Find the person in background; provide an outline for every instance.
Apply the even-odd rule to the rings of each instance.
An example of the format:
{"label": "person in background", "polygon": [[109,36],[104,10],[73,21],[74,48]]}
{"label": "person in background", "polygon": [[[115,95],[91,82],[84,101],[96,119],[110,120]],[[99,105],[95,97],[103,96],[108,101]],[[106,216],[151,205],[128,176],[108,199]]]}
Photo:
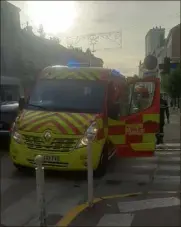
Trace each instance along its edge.
{"label": "person in background", "polygon": [[168,125],[170,121],[169,118],[170,116],[168,102],[165,100],[164,100],[162,95],[160,95],[160,126],[159,133],[157,135],[157,144],[163,144],[164,132],[165,118],[165,114],[167,118],[167,121]]}

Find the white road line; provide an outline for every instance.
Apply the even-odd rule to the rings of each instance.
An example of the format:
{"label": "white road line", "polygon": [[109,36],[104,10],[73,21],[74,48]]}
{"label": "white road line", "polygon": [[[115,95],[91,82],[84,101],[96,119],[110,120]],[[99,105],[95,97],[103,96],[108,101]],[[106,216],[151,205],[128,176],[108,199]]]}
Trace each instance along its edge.
{"label": "white road line", "polygon": [[179,164],[177,165],[160,165],[158,166],[158,170],[163,170],[166,171],[164,170],[169,171],[180,171],[181,169],[180,165]]}
{"label": "white road line", "polygon": [[170,157],[166,156],[168,157],[163,157],[159,160],[163,162],[165,161],[166,162],[180,162],[181,158],[179,157]]}
{"label": "white road line", "polygon": [[131,168],[139,168],[148,169],[146,170],[150,169],[150,170],[154,169],[159,165],[157,164],[150,164],[146,165],[147,164],[143,165],[135,165],[128,167]]}
{"label": "white road line", "polygon": [[150,209],[166,207],[177,206],[181,205],[180,204],[180,200],[178,198],[174,197],[170,197],[168,198],[161,198],[151,199],[135,201],[127,202],[120,202],[118,203],[118,207],[120,212],[134,212],[136,211]]}
{"label": "white road line", "polygon": [[171,150],[171,151],[166,150],[168,151],[162,150],[160,151],[156,151],[156,155],[159,156],[168,156],[166,155],[170,156],[168,155],[173,156],[181,156],[181,151],[175,151]]}
{"label": "white road line", "polygon": [[96,225],[99,226],[118,226],[123,227],[123,226],[127,227],[131,226],[134,216],[133,214],[105,214],[100,220],[98,224]]}
{"label": "white road line", "polygon": [[180,184],[180,176],[176,176],[164,175],[156,175],[154,178],[154,183],[165,183],[169,185],[170,184],[175,184],[173,183],[177,184]]}
{"label": "white road line", "polygon": [[162,152],[173,151],[174,152],[179,151],[179,154],[181,150],[179,149],[181,148],[167,148],[169,149],[163,148],[159,148],[161,149],[157,148],[156,151],[157,152]]}

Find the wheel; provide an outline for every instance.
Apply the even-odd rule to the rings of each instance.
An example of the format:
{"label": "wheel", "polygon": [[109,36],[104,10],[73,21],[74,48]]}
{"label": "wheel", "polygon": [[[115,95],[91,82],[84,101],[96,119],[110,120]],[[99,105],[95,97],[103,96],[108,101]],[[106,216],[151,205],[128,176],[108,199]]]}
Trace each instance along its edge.
{"label": "wheel", "polygon": [[107,168],[109,160],[108,159],[108,147],[107,142],[104,146],[103,150],[101,154],[100,160],[97,168],[94,173],[94,176],[100,178],[98,177],[103,177],[105,175]]}

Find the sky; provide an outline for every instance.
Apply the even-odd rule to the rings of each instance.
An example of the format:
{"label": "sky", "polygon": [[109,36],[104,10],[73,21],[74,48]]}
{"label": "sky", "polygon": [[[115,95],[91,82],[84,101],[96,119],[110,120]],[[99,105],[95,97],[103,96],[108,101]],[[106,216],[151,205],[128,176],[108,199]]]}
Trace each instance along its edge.
{"label": "sky", "polygon": [[[104,62],[104,66],[112,68],[119,69],[124,76],[131,76],[138,73],[139,60],[144,60],[145,52],[145,36],[149,29],[157,26],[165,28],[166,36],[171,28],[180,23],[180,1],[40,1],[8,1],[22,9],[20,15],[22,28],[28,20],[33,27],[36,34],[39,24],[42,24],[46,33],[51,36],[55,36],[60,38],[64,46],[71,44],[77,47],[92,48],[88,37],[83,35],[92,34],[96,34],[98,38],[95,48],[95,56],[102,58]],[[116,31],[118,35],[116,37],[114,33],[104,36],[99,33],[105,33]],[[72,37],[68,39],[68,41],[66,37]]]}

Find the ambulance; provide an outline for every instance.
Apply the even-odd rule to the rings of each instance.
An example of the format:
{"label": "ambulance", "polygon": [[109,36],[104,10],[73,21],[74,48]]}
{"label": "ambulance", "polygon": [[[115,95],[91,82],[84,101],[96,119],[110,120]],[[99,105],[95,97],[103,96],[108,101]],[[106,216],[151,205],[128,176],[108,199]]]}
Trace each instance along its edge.
{"label": "ambulance", "polygon": [[[100,175],[105,173],[109,161],[115,154],[121,157],[145,157],[154,155],[156,141],[155,136],[159,127],[159,96],[160,88],[159,79],[149,78],[127,82],[125,78],[118,72],[114,70],[102,68],[86,67],[73,67],[51,66],[45,68],[40,75],[33,90],[26,101],[22,98],[20,101],[20,112],[12,127],[11,133],[10,156],[16,168],[22,170],[27,167],[35,167],[35,157],[41,154],[44,158],[44,165],[46,169],[66,171],[82,171],[87,169],[87,155],[88,133],[92,135],[92,154],[93,168],[95,172]],[[139,86],[147,88],[152,85],[152,92],[146,96],[148,100],[146,107],[141,107],[138,104],[141,100],[137,93]]]}

